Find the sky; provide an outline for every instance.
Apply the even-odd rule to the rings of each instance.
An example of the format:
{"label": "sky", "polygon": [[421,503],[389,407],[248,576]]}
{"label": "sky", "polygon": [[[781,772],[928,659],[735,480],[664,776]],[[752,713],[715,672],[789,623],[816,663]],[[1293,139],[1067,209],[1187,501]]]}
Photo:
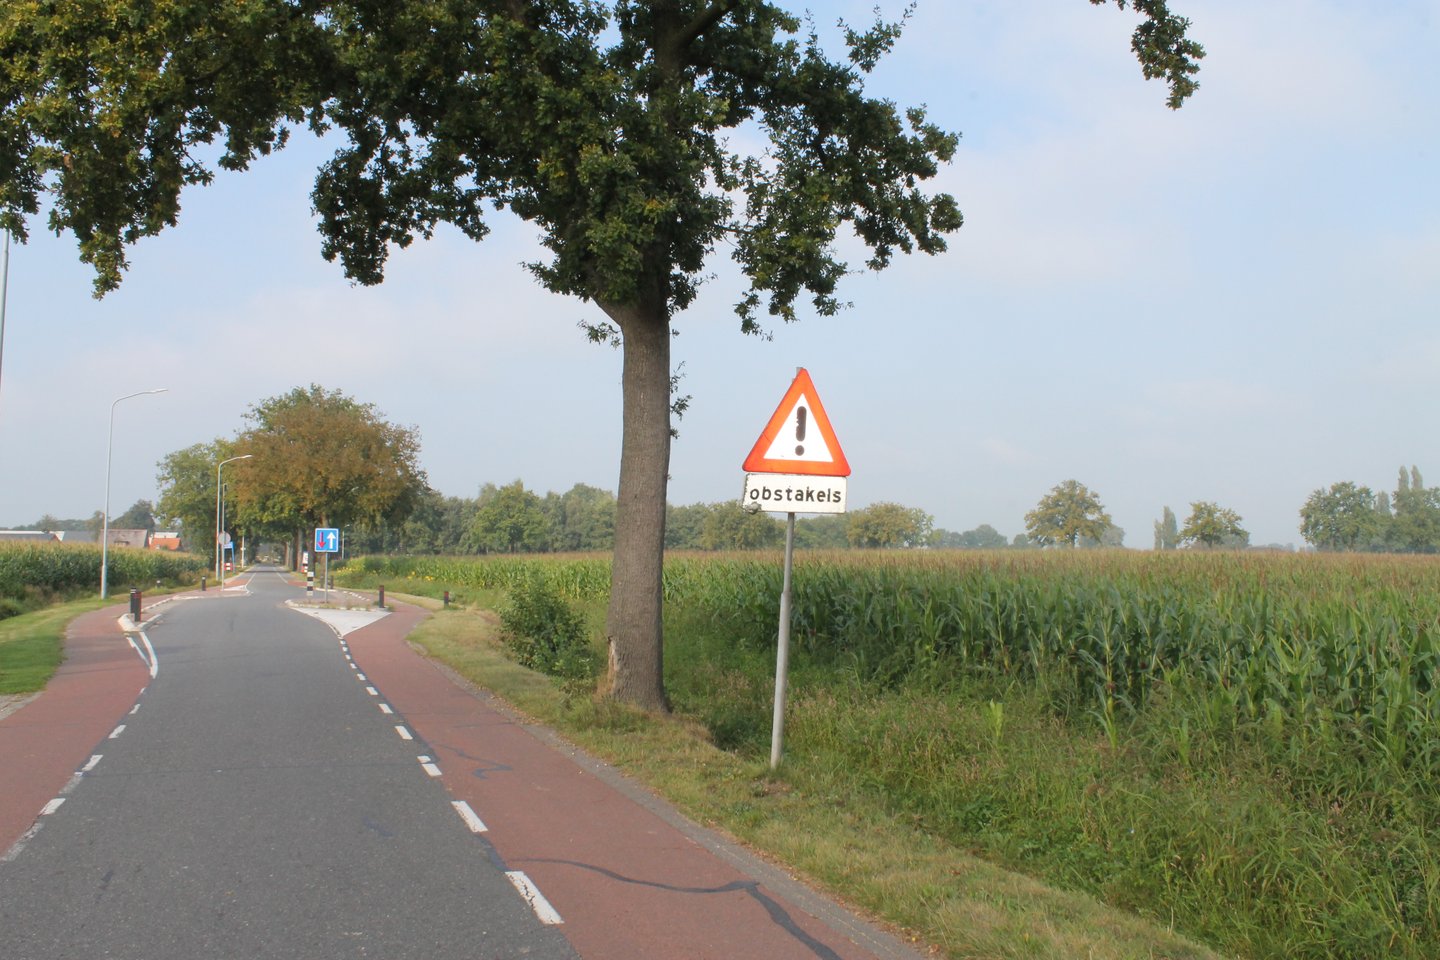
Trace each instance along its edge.
{"label": "sky", "polygon": [[[1298,511],[1310,492],[1344,480],[1392,491],[1402,463],[1440,480],[1430,427],[1440,407],[1440,0],[1171,0],[1206,49],[1196,96],[1177,112],[1166,109],[1163,83],[1144,80],[1128,46],[1135,14],[1076,0],[921,0],[894,52],[868,80],[868,91],[906,106],[925,104],[933,121],[962,135],[958,153],[933,184],[956,197],[967,221],[943,255],[900,257],[883,273],[863,272],[863,254],[839,290],[848,310],[773,328],[771,340],[742,336],[732,308],[743,288],[722,252],[697,303],[676,318],[673,354],[691,401],[672,451],[670,501],[676,505],[739,499],[742,463],[801,365],[809,371],[850,465],[851,509],[886,500],[923,509],[949,531],[988,524],[1011,537],[1050,488],[1073,477],[1096,492],[1131,547],[1147,548],[1166,505],[1183,521],[1196,500],[1236,510],[1254,543],[1300,544]],[[420,433],[428,482],[445,495],[474,496],[486,481],[560,493],[579,482],[615,489],[620,449],[620,352],[588,343],[578,324],[602,319],[595,306],[545,292],[521,266],[540,254],[530,227],[498,217],[480,245],[448,229],[393,256],[381,287],[354,287],[322,256],[308,197],[316,168],[333,149],[304,137],[283,152],[183,195],[179,226],[136,246],[122,288],[97,302],[71,236],[55,237],[34,221],[29,244],[11,246],[0,402],[0,528],[43,516],[86,517],[104,505],[109,449],[111,514],[158,495],[155,466],[168,452],[240,432],[249,406],[310,382],[341,391]],[[836,19],[867,24],[873,7],[898,17],[899,0],[808,4],[833,56]]]}

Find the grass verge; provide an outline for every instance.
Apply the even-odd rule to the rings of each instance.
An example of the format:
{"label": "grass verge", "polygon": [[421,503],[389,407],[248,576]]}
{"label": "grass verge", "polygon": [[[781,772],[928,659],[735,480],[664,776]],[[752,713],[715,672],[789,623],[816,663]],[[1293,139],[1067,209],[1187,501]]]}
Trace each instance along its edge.
{"label": "grass verge", "polygon": [[[591,698],[583,684],[560,684],[519,666],[503,652],[498,616],[488,610],[450,608],[424,622],[410,640],[472,682],[496,693],[526,714],[655,789],[696,821],[719,829],[805,875],[836,896],[895,929],[906,939],[952,957],[1124,960],[1196,960],[1220,956],[1156,923],[1104,904],[1086,895],[1055,888],[985,860],[927,830],[922,818],[904,815],[855,782],[863,773],[838,767],[825,772],[827,758],[788,761],[780,776],[771,776],[764,756],[717,747],[708,723],[682,715],[663,719]],[[493,605],[493,596],[467,597],[478,605]],[[748,740],[750,731],[735,730],[737,740]],[[674,685],[683,700],[685,683]]]}
{"label": "grass verge", "polygon": [[24,695],[43,689],[63,661],[63,640],[67,624],[79,614],[115,603],[115,599],[90,598],[67,602],[0,621],[0,695]]}

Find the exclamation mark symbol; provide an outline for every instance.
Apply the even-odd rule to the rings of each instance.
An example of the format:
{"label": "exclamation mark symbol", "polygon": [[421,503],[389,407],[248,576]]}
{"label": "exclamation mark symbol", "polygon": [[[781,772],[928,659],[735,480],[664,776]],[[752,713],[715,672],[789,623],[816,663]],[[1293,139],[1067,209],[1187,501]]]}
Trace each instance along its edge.
{"label": "exclamation mark symbol", "polygon": [[807,416],[808,410],[802,406],[797,406],[796,411],[797,423],[795,436],[797,443],[795,450],[796,456],[804,456],[804,451],[803,441],[805,437]]}

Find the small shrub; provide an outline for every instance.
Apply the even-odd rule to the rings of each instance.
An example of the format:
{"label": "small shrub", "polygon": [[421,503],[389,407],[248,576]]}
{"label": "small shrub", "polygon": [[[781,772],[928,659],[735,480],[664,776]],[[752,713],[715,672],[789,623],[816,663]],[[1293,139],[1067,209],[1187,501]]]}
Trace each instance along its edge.
{"label": "small shrub", "polygon": [[536,577],[521,582],[512,589],[508,603],[500,612],[503,640],[520,664],[563,680],[574,680],[593,677],[595,669],[595,656],[587,637],[583,617],[569,606],[557,591]]}

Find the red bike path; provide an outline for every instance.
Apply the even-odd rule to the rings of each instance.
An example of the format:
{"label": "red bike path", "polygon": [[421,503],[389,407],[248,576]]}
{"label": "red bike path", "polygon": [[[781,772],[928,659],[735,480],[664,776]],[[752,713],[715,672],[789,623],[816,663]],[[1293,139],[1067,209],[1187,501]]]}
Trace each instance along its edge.
{"label": "red bike path", "polygon": [[[563,920],[562,930],[584,960],[691,960],[751,958],[770,960],[899,960],[920,954],[725,839],[686,820],[668,805],[604,764],[585,756],[544,729],[528,725],[483,691],[472,690],[412,649],[404,639],[427,614],[412,606],[396,605],[393,614],[343,637],[358,666],[402,724],[425,744],[452,798],[465,801],[488,829],[483,836],[507,870],[524,871]],[[67,632],[66,661],[43,694],[0,721],[0,857],[31,829],[40,812],[130,711],[149,679],[147,668],[119,629],[120,606],[79,617]]]}
{"label": "red bike path", "polygon": [[54,799],[131,710],[150,679],[148,667],[120,629],[117,620],[129,607],[120,604],[82,615],[69,624],[64,645],[65,661],[43,692],[0,721],[0,858],[31,829],[44,806]]}

